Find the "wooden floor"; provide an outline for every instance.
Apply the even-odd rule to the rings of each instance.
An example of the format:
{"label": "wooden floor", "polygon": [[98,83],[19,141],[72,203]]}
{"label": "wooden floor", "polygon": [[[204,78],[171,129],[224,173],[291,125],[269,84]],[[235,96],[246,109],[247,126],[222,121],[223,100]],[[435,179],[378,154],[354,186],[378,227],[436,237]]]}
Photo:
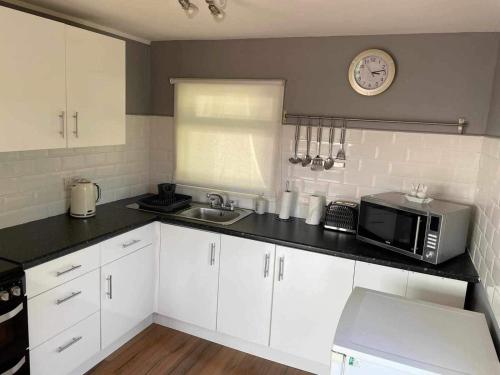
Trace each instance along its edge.
{"label": "wooden floor", "polygon": [[304,375],[308,373],[241,352],[177,331],[159,325],[153,324],[117,351],[111,355],[90,371],[86,375],[117,374],[124,374],[137,375],[146,374],[150,375],[169,374],[261,374]]}

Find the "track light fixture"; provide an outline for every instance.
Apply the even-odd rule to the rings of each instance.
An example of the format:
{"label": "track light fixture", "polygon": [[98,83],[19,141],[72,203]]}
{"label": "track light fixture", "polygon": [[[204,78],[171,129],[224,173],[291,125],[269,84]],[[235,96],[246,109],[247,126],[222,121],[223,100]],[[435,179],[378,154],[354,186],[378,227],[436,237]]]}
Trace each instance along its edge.
{"label": "track light fixture", "polygon": [[221,7],[220,7],[216,5],[214,0],[205,0],[208,5],[208,8],[216,20],[222,20],[225,16],[225,14]]}
{"label": "track light fixture", "polygon": [[198,7],[192,3],[188,0],[178,0],[179,3],[186,13],[189,18],[193,17],[198,11]]}
{"label": "track light fixture", "polygon": [[[218,0],[217,2],[214,0],[205,0],[209,10],[215,20],[220,21],[224,19],[225,13],[223,9],[226,3],[226,0]],[[186,13],[189,18],[193,17],[198,11],[198,7],[189,0],[177,0]]]}

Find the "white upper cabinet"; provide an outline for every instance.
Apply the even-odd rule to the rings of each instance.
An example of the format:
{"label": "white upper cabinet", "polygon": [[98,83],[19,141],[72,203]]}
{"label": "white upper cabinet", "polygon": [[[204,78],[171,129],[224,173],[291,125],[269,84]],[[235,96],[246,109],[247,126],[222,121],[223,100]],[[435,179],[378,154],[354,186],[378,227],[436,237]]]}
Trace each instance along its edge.
{"label": "white upper cabinet", "polygon": [[165,316],[212,330],[216,329],[220,239],[219,234],[164,224],[161,227],[161,243],[159,273],[160,271],[158,303],[158,312]]}
{"label": "white upper cabinet", "polygon": [[329,366],[331,355],[331,349],[337,325],[346,302],[351,292],[354,273],[355,261],[284,247],[276,246],[275,276],[275,282],[273,302],[270,347]]}
{"label": "white upper cabinet", "polygon": [[65,125],[66,97],[65,64],[65,25],[63,24],[0,6],[0,152],[24,150],[66,148]]}
{"label": "white upper cabinet", "polygon": [[125,140],[125,42],[120,40],[19,11],[0,6],[0,135],[0,152],[124,144]]}
{"label": "white upper cabinet", "polygon": [[69,138],[68,136],[68,147],[79,147],[120,144],[125,144],[125,43],[120,40],[78,28],[68,26],[66,30],[67,94],[68,122]]}
{"label": "white upper cabinet", "polygon": [[221,246],[217,327],[217,331],[252,342],[268,346],[269,341],[273,285],[275,245],[267,243],[223,235],[221,239]]}

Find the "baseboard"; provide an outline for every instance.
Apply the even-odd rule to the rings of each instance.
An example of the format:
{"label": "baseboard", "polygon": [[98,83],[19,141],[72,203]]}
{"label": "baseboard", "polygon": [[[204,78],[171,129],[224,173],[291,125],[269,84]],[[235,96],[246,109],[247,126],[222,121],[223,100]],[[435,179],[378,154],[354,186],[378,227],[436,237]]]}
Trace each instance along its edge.
{"label": "baseboard", "polygon": [[292,367],[305,371],[321,375],[330,375],[330,366],[316,362],[308,360],[273,349],[269,347],[252,343],[230,336],[186,323],[170,318],[158,314],[154,314],[153,321],[160,325],[193,335],[224,346],[228,347],[253,355]]}
{"label": "baseboard", "polygon": [[113,343],[107,347],[103,349],[97,354],[91,358],[86,361],[76,369],[69,374],[73,375],[81,375],[92,369],[94,367],[107,357],[117,350],[133,338],[148,327],[153,323],[153,315],[151,315],[145,319],[128,332]]}

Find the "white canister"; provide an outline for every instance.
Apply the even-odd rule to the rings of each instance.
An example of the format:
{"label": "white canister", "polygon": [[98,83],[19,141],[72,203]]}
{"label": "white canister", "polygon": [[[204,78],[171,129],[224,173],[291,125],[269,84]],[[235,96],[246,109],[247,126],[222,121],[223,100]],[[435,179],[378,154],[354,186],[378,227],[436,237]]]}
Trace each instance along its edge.
{"label": "white canister", "polygon": [[293,192],[289,191],[284,191],[282,194],[281,200],[281,204],[279,216],[280,219],[285,220],[289,219],[291,214],[292,208],[293,196]]}
{"label": "white canister", "polygon": [[313,195],[310,197],[307,217],[305,223],[311,225],[319,225],[322,217],[325,204],[324,201],[324,197],[320,196]]}
{"label": "white canister", "polygon": [[264,197],[263,195],[259,195],[256,200],[255,208],[255,212],[258,214],[265,214],[267,205],[267,201]]}

